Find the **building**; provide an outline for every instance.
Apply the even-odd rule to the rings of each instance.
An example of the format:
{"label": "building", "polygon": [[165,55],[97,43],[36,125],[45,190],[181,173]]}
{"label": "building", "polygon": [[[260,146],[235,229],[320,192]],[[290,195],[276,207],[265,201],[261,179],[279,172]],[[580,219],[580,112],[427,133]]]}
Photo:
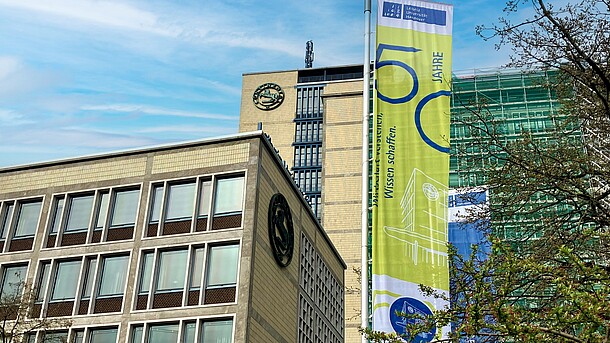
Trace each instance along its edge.
{"label": "building", "polygon": [[26,338],[31,343],[65,338],[70,342],[150,342],[343,342],[344,271],[346,266],[300,193],[266,136],[259,131],[212,139],[111,153],[0,169],[0,298],[25,289],[18,281],[32,286],[33,305],[28,309],[30,318],[69,318],[73,325],[45,331],[34,331]]}
{"label": "building", "polygon": [[[361,254],[361,163],[362,79],[362,65],[247,74],[243,75],[240,126],[241,132],[256,129],[261,121],[263,130],[270,135],[273,143],[292,171],[296,182],[308,197],[323,226],[348,266],[346,275],[345,318],[345,342],[356,342],[360,340],[359,327],[360,291],[359,275],[352,268],[360,268]],[[261,106],[265,102],[272,106]]]}
{"label": "building", "polygon": [[[285,158],[296,182],[307,196],[322,225],[348,265],[346,277],[346,342],[357,342],[360,338],[358,331],[360,324],[360,283],[358,274],[352,270],[361,266],[361,209],[362,95],[363,69],[361,64],[335,67],[243,74],[240,131],[248,131],[258,128],[258,122],[271,137],[281,156]],[[453,80],[450,176],[450,188],[485,185],[485,179],[479,167],[481,163],[490,163],[473,144],[467,121],[469,105],[487,103],[492,118],[504,127],[507,139],[518,136],[523,129],[542,133],[545,127],[552,125],[558,104],[556,97],[544,84],[551,76],[547,71],[533,74],[518,71],[479,70],[457,74]]]}

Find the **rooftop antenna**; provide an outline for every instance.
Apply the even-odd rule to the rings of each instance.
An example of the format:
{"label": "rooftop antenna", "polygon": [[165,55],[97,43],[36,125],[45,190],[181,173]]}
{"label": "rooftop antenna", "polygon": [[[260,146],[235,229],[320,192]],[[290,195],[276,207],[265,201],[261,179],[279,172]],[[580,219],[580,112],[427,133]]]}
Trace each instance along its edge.
{"label": "rooftop antenna", "polygon": [[305,68],[311,68],[313,67],[314,55],[314,47],[313,42],[314,41],[310,40],[306,42],[305,64]]}

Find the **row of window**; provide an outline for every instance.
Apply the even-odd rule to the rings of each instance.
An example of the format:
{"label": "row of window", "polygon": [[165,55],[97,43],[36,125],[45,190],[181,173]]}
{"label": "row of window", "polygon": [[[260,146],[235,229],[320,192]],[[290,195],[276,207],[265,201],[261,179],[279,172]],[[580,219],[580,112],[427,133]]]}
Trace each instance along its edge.
{"label": "row of window", "polygon": [[300,286],[299,305],[299,343],[318,342],[341,342],[343,335],[343,304],[344,294],[343,289],[309,239],[303,233],[301,237],[300,262],[300,273],[299,282]]}
{"label": "row of window", "polygon": [[90,243],[97,243],[101,241],[111,241],[132,239],[134,230],[140,197],[140,189],[138,185],[130,188],[104,189],[86,192],[54,195],[51,213],[49,220],[47,241],[45,247],[50,248],[58,246],[66,246]]}
{"label": "row of window", "polygon": [[316,214],[317,218],[320,219],[321,209],[322,204],[321,201],[321,195],[319,194],[310,194],[306,196],[306,199],[312,209],[314,214]]}
{"label": "row of window", "polygon": [[[241,227],[245,180],[243,175],[227,176],[214,176],[154,183],[151,188],[147,224],[144,236],[149,237],[200,231],[236,228]],[[126,187],[102,189],[73,193],[57,194],[53,196],[47,227],[47,238],[43,247],[47,248],[132,239],[138,212],[141,195],[140,185]],[[31,250],[39,224],[43,200],[39,198],[6,201],[0,202],[0,252]]]}
{"label": "row of window", "polygon": [[[237,243],[225,243],[221,244],[178,247],[171,250],[156,249],[143,251],[141,256],[134,310],[144,310],[150,308],[163,308],[189,306],[204,304],[230,303],[235,301],[240,249]],[[128,277],[130,254],[117,253],[110,255],[90,255],[65,259],[41,260],[35,282],[36,298],[31,317],[53,317],[115,312],[121,312]],[[4,299],[21,296],[26,277],[28,265],[24,263],[2,265],[2,281],[0,285],[0,299]]]}
{"label": "row of window", "polygon": [[321,144],[315,144],[313,145],[303,145],[295,146],[294,167],[302,167],[321,166],[322,162],[322,148]]}
{"label": "row of window", "polygon": [[191,246],[180,249],[166,250],[157,249],[143,252],[140,264],[140,276],[137,288],[136,310],[143,310],[151,308],[161,308],[235,302],[238,271],[239,248],[237,244],[209,246],[207,256],[203,246]]}
{"label": "row of window", "polygon": [[160,323],[148,323],[133,325],[132,324],[129,341],[131,343],[193,343],[197,342],[202,343],[228,343],[233,342],[233,320],[222,318],[211,320],[187,320],[178,322]]}
{"label": "row of window", "polygon": [[302,142],[317,142],[322,140],[322,120],[308,120],[306,121],[299,121],[295,123],[296,128],[295,135],[295,142],[299,143]]}
{"label": "row of window", "polygon": [[318,169],[311,170],[294,170],[294,179],[297,185],[303,193],[319,192],[321,191],[322,181],[322,171]]}
{"label": "row of window", "polygon": [[[202,177],[192,180],[185,180],[177,182],[166,182],[153,185],[152,190],[151,206],[146,236],[152,236],[232,228],[241,226],[243,204],[244,198],[244,176],[234,176],[232,177],[216,178]],[[207,219],[213,214],[211,221]]]}
{"label": "row of window", "polygon": [[[233,342],[233,318],[215,318],[211,319],[188,320],[172,322],[131,324],[128,342],[133,343],[226,343]],[[72,328],[68,330],[44,331],[29,333],[25,342],[30,343],[85,343],[116,343],[118,336],[118,326],[96,328]]]}
{"label": "row of window", "polygon": [[301,87],[297,88],[297,96],[296,117],[297,119],[304,118],[322,118],[323,112],[323,102],[321,97],[323,93],[324,87],[322,86],[310,86],[306,87]]}

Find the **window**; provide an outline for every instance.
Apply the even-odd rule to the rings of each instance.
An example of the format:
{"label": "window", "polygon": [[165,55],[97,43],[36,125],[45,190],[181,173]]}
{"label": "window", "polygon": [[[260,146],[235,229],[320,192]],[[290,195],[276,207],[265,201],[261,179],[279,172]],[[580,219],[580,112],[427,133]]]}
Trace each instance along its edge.
{"label": "window", "polygon": [[117,328],[107,328],[103,329],[94,329],[90,330],[90,338],[89,343],[115,343],[117,336]]}
{"label": "window", "polygon": [[108,257],[104,259],[101,274],[101,279],[98,294],[100,297],[117,296],[122,296],[125,287],[125,283],[127,276],[127,269],[129,261],[129,256],[116,256],[114,257]]}
{"label": "window", "polygon": [[62,331],[60,332],[47,332],[43,334],[43,338],[42,342],[49,343],[63,343],[67,342],[68,338],[68,332],[66,331]]}
{"label": "window", "polygon": [[0,229],[2,230],[0,235],[3,240],[7,237],[12,216],[14,208],[14,206],[11,202],[11,204],[6,204],[2,213],[2,217],[0,217],[0,225],[1,225]]}
{"label": "window", "polygon": [[58,263],[51,299],[53,301],[60,301],[74,299],[78,283],[81,261],[77,260],[78,261],[67,261]]}
{"label": "window", "polygon": [[149,327],[148,338],[147,343],[162,343],[177,342],[178,338],[179,326],[178,324],[166,324],[164,325],[152,325]]}
{"label": "window", "polygon": [[193,212],[195,184],[193,183],[186,184],[170,185],[168,190],[167,208],[166,220],[179,220],[192,217]]}
{"label": "window", "polygon": [[111,227],[130,225],[134,225],[138,206],[140,193],[138,188],[135,190],[117,191],[115,195],[112,217],[110,223]]}
{"label": "window", "polygon": [[201,218],[209,215],[210,208],[211,202],[212,182],[209,180],[201,183],[200,191],[200,195],[199,210],[198,214]]}
{"label": "window", "polygon": [[175,322],[157,323],[149,323],[132,325],[129,342],[134,343],[213,343],[229,343],[233,342],[233,319],[228,319],[223,318],[210,320],[204,319]]}
{"label": "window", "polygon": [[51,224],[50,232],[53,233],[57,233],[59,229],[60,225],[60,220],[62,215],[64,204],[64,199],[62,196],[61,198],[57,198],[55,202]]}
{"label": "window", "polygon": [[51,215],[49,219],[49,234],[47,239],[46,248],[50,248],[58,246],[67,246],[108,241],[126,240],[132,238],[136,219],[140,194],[139,188],[129,187],[130,188],[106,189],[77,194],[66,194],[56,195],[53,202]]}
{"label": "window", "polygon": [[70,199],[69,208],[67,214],[67,223],[65,228],[65,232],[69,232],[86,230],[88,229],[91,216],[94,197],[93,195],[87,195],[83,196],[77,196]]}
{"label": "window", "polygon": [[19,208],[19,212],[17,216],[17,222],[15,231],[14,238],[34,236],[37,230],[38,223],[42,204],[42,201],[36,201],[38,202],[24,203],[20,204]]}
{"label": "window", "polygon": [[210,247],[208,266],[207,288],[234,286],[237,280],[237,274],[239,247],[236,245],[228,245],[224,246],[214,246]]}
{"label": "window", "polygon": [[[225,176],[220,177],[212,176],[210,177],[201,177],[194,180],[186,180],[167,182],[152,185],[149,211],[148,226],[146,233],[147,238],[159,235],[169,235],[201,231],[233,228],[237,228],[241,226],[244,186],[244,176],[229,177]],[[210,220],[210,211],[214,214]]]}
{"label": "window", "polygon": [[27,265],[18,265],[14,266],[7,266],[2,268],[2,281],[0,291],[0,300],[3,299],[14,299],[17,297],[21,296],[21,294],[25,280],[27,272]]}
{"label": "window", "polygon": [[184,288],[187,255],[188,251],[186,250],[178,250],[176,251],[169,251],[161,252],[159,258],[159,273],[156,290],[159,291],[165,291],[180,290]]}
{"label": "window", "polygon": [[214,321],[204,322],[202,328],[202,343],[211,343],[228,342],[232,342],[232,337],[233,325],[232,320],[220,320],[218,321]]}
{"label": "window", "polygon": [[49,331],[32,332],[27,335],[27,343],[64,343],[68,342],[75,343],[114,343],[117,341],[118,327],[105,327],[103,328],[90,327],[86,328],[73,328],[68,330],[56,331]]}
{"label": "window", "polygon": [[[118,312],[122,309],[123,299],[128,271],[129,255],[102,255],[84,256],[78,259],[42,261],[40,265],[36,286],[38,291],[33,312],[33,318],[39,317],[45,307],[48,317],[83,315],[91,313],[101,313]],[[82,290],[77,294],[78,289]]]}
{"label": "window", "polygon": [[6,252],[31,250],[33,245],[35,233],[37,232],[40,218],[42,203],[42,199],[26,199],[22,200],[0,202],[0,252]]}
{"label": "window", "polygon": [[242,210],[244,178],[242,177],[234,178],[218,179],[217,184],[214,214],[220,214],[240,212]]}
{"label": "window", "polygon": [[82,299],[88,299],[91,297],[93,290],[93,284],[94,282],[97,263],[97,257],[87,259],[87,268],[85,276],[85,281],[83,289]]}
{"label": "window", "polygon": [[[143,310],[149,308],[160,308],[190,306],[205,304],[234,302],[235,298],[239,257],[239,245],[235,244],[230,245],[194,246],[170,250],[144,251],[141,256],[137,297],[135,303],[136,310]],[[199,291],[205,285],[203,294]],[[207,264],[205,261],[207,249]]]}

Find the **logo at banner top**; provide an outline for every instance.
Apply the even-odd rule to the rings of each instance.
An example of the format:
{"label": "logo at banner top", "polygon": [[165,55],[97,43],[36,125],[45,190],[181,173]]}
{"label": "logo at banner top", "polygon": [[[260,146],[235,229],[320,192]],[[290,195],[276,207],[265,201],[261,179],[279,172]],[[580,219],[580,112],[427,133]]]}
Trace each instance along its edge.
{"label": "logo at banner top", "polygon": [[406,338],[411,342],[416,343],[432,342],[436,333],[436,328],[434,328],[428,332],[421,333],[412,338],[408,336],[407,329],[407,325],[421,323],[425,317],[432,316],[432,312],[428,306],[419,300],[411,297],[402,297],[395,300],[390,307],[389,315],[391,324],[396,333]]}
{"label": "logo at banner top", "polygon": [[285,94],[281,87],[274,83],[266,83],[258,87],[253,94],[253,102],[258,109],[265,110],[272,110],[280,106],[284,100]]}
{"label": "logo at banner top", "polygon": [[415,53],[422,50],[412,47],[408,47],[384,44],[379,44],[376,54],[376,61],[375,66],[376,70],[386,66],[395,66],[404,69],[410,75],[413,80],[413,86],[409,93],[402,97],[394,98],[382,94],[378,87],[378,84],[376,80],[375,87],[378,98],[383,101],[392,104],[401,104],[409,101],[418,93],[419,84],[417,74],[414,69],[404,62],[396,60],[386,60],[380,61],[382,53],[386,50],[390,50],[411,53]]}

